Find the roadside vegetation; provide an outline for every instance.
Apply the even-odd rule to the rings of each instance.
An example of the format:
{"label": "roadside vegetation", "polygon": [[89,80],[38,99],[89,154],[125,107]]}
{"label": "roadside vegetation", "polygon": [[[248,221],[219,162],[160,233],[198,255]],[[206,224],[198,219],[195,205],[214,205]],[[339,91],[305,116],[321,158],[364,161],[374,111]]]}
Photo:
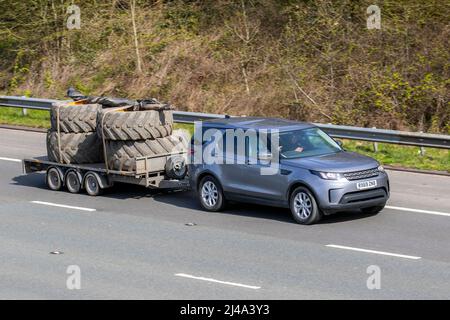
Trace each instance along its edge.
{"label": "roadside vegetation", "polygon": [[38,128],[50,128],[50,117],[48,111],[40,110],[34,110],[26,109],[26,115],[22,114],[22,109],[16,108],[10,108],[0,107],[0,124],[5,124],[19,126],[24,126]]}
{"label": "roadside vegetation", "polygon": [[384,165],[389,165],[395,167],[413,168],[427,170],[434,170],[450,172],[450,151],[445,149],[427,148],[423,148],[424,152],[421,156],[420,148],[411,146],[402,146],[391,144],[378,143],[377,153],[372,142],[368,142],[349,140],[343,140],[343,145],[346,150],[356,152],[367,155],[376,159]]}
{"label": "roadside vegetation", "polygon": [[182,110],[245,115],[274,116],[299,120],[413,131],[449,133],[450,125],[449,85],[450,41],[448,20],[450,9],[449,1],[397,0],[375,1],[381,10],[381,29],[367,29],[367,11],[373,0],[314,1],[276,0],[121,0],[75,1],[80,8],[81,28],[70,30],[66,27],[69,16],[66,11],[73,1],[0,0],[0,93],[48,98],[63,98],[68,87],[74,86],[85,94],[135,98],[154,97],[162,101],[169,101]]}

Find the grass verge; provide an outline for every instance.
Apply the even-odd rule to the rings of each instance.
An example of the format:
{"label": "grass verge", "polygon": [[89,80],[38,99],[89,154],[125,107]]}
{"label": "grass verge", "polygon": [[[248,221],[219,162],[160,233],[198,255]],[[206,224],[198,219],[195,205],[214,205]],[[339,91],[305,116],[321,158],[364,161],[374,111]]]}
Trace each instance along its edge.
{"label": "grass verge", "polygon": [[[450,172],[450,151],[444,149],[424,148],[425,152],[423,156],[420,155],[420,148],[416,147],[404,146],[378,143],[378,152],[374,151],[373,143],[353,140],[343,140],[343,145],[346,150],[360,153],[375,158],[382,164],[402,167],[429,170],[434,170]],[[23,115],[21,109],[15,108],[1,108],[0,109],[0,124],[4,124],[25,126],[43,128],[50,128],[49,116],[49,112],[40,110],[27,110],[27,115]],[[176,123],[174,128],[187,130],[192,134],[193,132],[193,125]]]}
{"label": "grass verge", "polygon": [[343,140],[343,145],[346,150],[353,151],[375,158],[381,163],[385,165],[398,166],[402,167],[429,170],[434,170],[450,172],[450,151],[445,149],[428,148],[424,148],[424,155],[420,155],[420,148],[411,146],[403,146],[392,144],[388,144],[378,143],[378,151],[374,152],[374,144],[370,142],[357,141],[353,140]]}
{"label": "grass verge", "polygon": [[0,124],[5,124],[12,125],[33,127],[40,128],[50,128],[50,115],[48,111],[42,110],[38,110],[26,109],[26,115],[23,116],[22,109],[18,108],[10,108],[0,107]]}

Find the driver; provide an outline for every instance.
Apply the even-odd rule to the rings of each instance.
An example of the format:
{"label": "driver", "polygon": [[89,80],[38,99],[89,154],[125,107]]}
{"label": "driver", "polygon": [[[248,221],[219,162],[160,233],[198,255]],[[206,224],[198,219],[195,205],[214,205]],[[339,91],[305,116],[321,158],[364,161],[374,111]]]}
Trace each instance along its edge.
{"label": "driver", "polygon": [[304,149],[302,145],[301,144],[299,136],[296,134],[290,134],[286,136],[285,136],[280,145],[280,151],[283,152],[293,151],[298,152],[302,152]]}

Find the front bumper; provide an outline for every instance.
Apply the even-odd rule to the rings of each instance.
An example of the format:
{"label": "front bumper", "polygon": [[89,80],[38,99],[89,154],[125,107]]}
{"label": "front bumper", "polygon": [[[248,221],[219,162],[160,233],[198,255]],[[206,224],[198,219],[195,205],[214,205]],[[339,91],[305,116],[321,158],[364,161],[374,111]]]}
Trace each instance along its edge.
{"label": "front bumper", "polygon": [[[376,206],[384,206],[388,199],[390,194],[390,189],[388,176],[385,172],[381,172],[377,177],[359,180],[331,182],[328,186],[326,194],[322,194],[319,200],[319,205],[321,209],[326,215],[338,212],[361,209]],[[358,190],[357,183],[372,180],[376,180],[377,184],[375,188],[363,190]]]}

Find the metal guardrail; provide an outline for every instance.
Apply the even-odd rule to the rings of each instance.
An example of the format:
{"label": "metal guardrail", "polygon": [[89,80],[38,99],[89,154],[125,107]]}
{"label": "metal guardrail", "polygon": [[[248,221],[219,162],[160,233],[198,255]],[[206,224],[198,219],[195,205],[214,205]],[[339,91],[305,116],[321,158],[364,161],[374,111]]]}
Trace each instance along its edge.
{"label": "metal guardrail", "polygon": [[0,106],[9,107],[22,108],[29,109],[46,110],[50,110],[52,104],[57,102],[61,102],[61,100],[46,99],[34,98],[23,97],[13,96],[0,96]]}
{"label": "metal guardrail", "polygon": [[[428,147],[450,149],[450,135],[444,135],[401,131],[358,127],[315,123],[315,125],[321,128],[331,136],[335,138],[339,138],[386,143],[424,147]],[[62,100],[45,99],[10,96],[0,96],[0,106],[28,109],[50,110],[52,104],[58,102]],[[174,121],[181,123],[192,123],[195,121],[200,121],[225,118],[225,115],[202,113],[192,112],[174,111]]]}

